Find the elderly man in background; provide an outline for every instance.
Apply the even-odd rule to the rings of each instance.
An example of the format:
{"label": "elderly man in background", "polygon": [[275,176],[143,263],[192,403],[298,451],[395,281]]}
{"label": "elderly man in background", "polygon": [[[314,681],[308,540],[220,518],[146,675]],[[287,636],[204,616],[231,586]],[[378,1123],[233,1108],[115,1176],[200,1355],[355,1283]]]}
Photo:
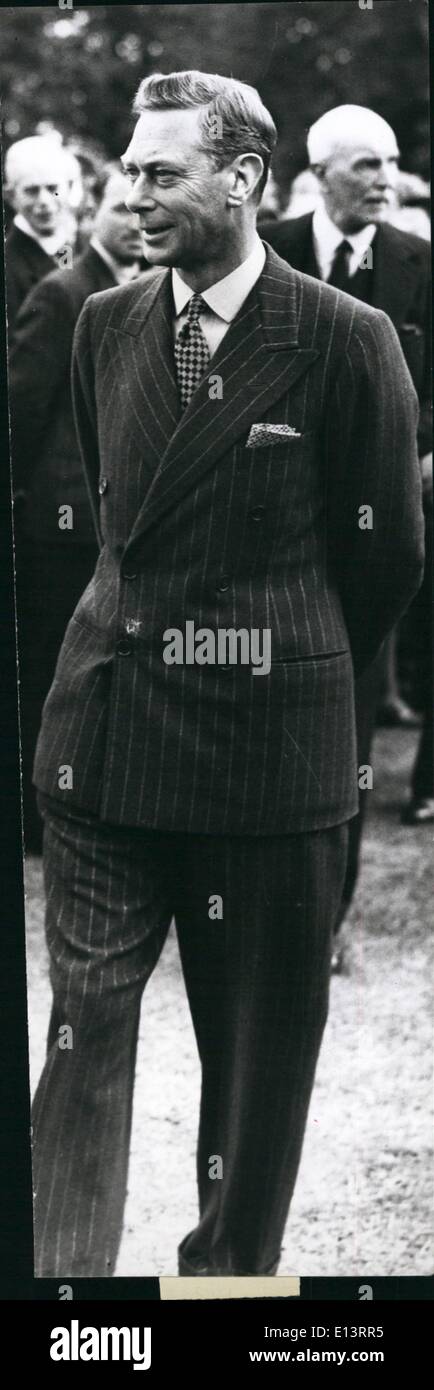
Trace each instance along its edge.
{"label": "elderly man in background", "polygon": [[307,140],[310,167],[317,180],[321,196],[318,207],[302,216],[262,225],[262,234],[279,254],[295,268],[321,279],[387,313],[395,327],[419,397],[419,451],[422,456],[431,448],[431,417],[430,342],[430,252],[424,240],[389,224],[389,219],[399,178],[399,150],[393,130],[377,113],[361,106],[344,105],[325,113],[310,129]]}
{"label": "elderly man in background", "polygon": [[88,248],[74,263],[72,269],[57,270],[44,277],[27,298],[17,317],[15,340],[10,357],[10,388],[13,474],[16,503],[16,538],[24,820],[26,849],[41,852],[43,830],[30,777],[43,703],[53,677],[56,660],[67,623],[93,572],[98,552],[73,418],[70,384],[72,342],[76,322],[87,296],[135,278],[143,268],[143,247],[137,219],[125,206],[128,183],[118,166],[106,168],[106,184]]}
{"label": "elderly man in background", "polygon": [[[344,105],[328,111],[311,126],[307,140],[310,168],[317,181],[320,198],[314,209],[298,217],[262,226],[262,235],[291,266],[330,284],[388,314],[398,334],[419,399],[418,449],[421,462],[428,529],[432,512],[429,503],[429,481],[431,470],[432,426],[430,344],[430,253],[427,241],[389,224],[399,179],[399,150],[392,127],[373,110],[355,105]],[[382,654],[364,674],[355,686],[359,765],[368,765],[382,678]],[[368,791],[360,791],[360,814],[350,824],[348,868],[338,926],[349,908],[357,878],[361,834]],[[431,769],[424,753],[423,760],[424,776],[413,782],[412,801],[408,819],[426,819],[434,813]],[[400,722],[407,722],[411,715],[403,705]],[[432,692],[432,680],[426,676],[423,689]],[[335,965],[338,969],[341,961],[335,956]]]}
{"label": "elderly man in background", "polygon": [[8,149],[5,162],[5,195],[16,212],[5,243],[7,311],[9,346],[12,340],[17,313],[28,293],[41,278],[59,266],[58,255],[65,249],[71,222],[70,195],[71,179],[80,179],[80,167],[71,152],[47,136],[32,136],[17,142]]}

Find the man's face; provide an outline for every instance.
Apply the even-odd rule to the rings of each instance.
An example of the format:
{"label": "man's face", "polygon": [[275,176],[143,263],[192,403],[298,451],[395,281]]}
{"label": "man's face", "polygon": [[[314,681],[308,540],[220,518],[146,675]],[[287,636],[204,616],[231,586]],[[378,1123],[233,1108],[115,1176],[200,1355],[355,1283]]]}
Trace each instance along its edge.
{"label": "man's face", "polygon": [[149,263],[196,270],[222,258],[230,219],[227,197],[230,177],[229,167],[216,171],[211,156],[202,149],[199,124],[200,112],[196,109],[146,110],[140,117],[122,162],[129,179],[128,207],[138,213],[143,236],[144,253]]}
{"label": "man's face", "polygon": [[49,236],[57,231],[64,215],[68,194],[66,174],[54,159],[45,159],[38,158],[18,175],[11,191],[11,199],[15,212],[24,216],[37,236]]}
{"label": "man's face", "polygon": [[326,163],[320,178],[321,188],[327,212],[336,225],[345,233],[355,231],[370,223],[380,223],[385,217],[392,201],[397,179],[399,153],[392,132],[390,138],[380,136],[377,140],[370,137],[366,144],[336,148]]}
{"label": "man's face", "polygon": [[126,204],[129,187],[127,179],[120,173],[110,177],[106,186],[103,198],[93,223],[92,230],[110,254],[121,264],[131,264],[143,255],[143,246],[137,216],[130,211]]}

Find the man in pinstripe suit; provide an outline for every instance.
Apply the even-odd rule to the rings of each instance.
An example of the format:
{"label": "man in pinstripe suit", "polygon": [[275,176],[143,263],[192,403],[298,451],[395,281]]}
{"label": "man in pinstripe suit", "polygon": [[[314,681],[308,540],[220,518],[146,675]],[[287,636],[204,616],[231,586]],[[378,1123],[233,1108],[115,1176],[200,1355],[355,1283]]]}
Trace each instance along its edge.
{"label": "man in pinstripe suit", "polygon": [[[255,90],[233,80],[193,72],[146,78],[136,98],[137,125],[123,162],[131,183],[128,205],[139,214],[147,260],[158,268],[142,283],[90,297],[77,325],[73,374],[77,424],[100,549],[96,571],[68,626],[43,718],[34,775],[45,820],[44,855],[53,1004],[46,1062],[35,1099],[33,1116],[36,1270],[40,1276],[113,1274],[122,1229],[140,1002],[173,916],[202,1068],[202,1089],[197,1162],[200,1220],[179,1246],[179,1272],[246,1275],[276,1273],[327,1009],[331,937],[345,870],[348,820],[358,811],[352,673],[365,667],[419,585],[422,571],[422,515],[415,439],[417,400],[395,333],[386,316],[288,267],[256,236],[255,217],[276,132]],[[166,663],[163,654],[168,631],[184,632],[186,621],[205,631],[268,629],[271,634],[271,669],[259,679],[251,664]],[[72,1030],[70,1051],[58,1046],[66,1023]]]}

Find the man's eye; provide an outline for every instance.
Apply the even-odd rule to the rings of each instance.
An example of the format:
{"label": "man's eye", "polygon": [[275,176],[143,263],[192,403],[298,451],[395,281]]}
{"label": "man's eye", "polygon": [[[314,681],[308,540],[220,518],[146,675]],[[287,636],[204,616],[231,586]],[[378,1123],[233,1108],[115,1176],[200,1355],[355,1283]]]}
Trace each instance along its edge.
{"label": "man's eye", "polygon": [[173,180],[176,176],[175,171],[165,169],[163,170],[156,170],[155,175],[156,179],[160,182],[169,182]]}

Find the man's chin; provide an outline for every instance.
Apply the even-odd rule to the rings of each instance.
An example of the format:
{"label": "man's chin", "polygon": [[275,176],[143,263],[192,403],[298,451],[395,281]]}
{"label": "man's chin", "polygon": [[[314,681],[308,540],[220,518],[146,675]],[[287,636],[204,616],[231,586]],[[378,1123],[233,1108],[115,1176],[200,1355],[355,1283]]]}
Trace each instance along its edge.
{"label": "man's chin", "polygon": [[365,225],[372,223],[376,224],[385,221],[391,210],[391,204],[386,202],[373,205],[366,210]]}
{"label": "man's chin", "polygon": [[158,265],[162,265],[173,266],[177,264],[177,258],[176,251],[168,246],[162,243],[158,245],[148,244],[144,237],[143,242],[143,254],[148,263]]}

